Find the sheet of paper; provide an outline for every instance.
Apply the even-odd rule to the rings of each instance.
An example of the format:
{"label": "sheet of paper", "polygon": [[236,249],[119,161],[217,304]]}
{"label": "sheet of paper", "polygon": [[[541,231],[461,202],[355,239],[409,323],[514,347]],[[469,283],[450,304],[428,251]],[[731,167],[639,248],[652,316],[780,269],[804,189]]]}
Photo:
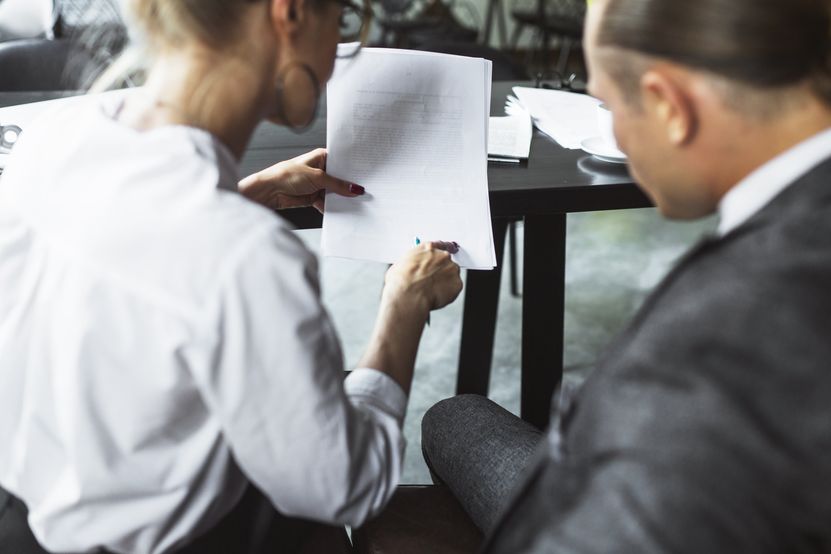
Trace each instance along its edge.
{"label": "sheet of paper", "polygon": [[366,194],[354,199],[327,194],[323,226],[322,249],[324,255],[393,263],[415,245],[415,239],[454,241],[461,246],[454,259],[464,268],[490,269],[496,266],[487,184],[487,133],[490,98],[491,64],[487,60],[422,52],[366,48],[356,58],[339,60],[327,90],[327,173],[366,187]]}
{"label": "sheet of paper", "polygon": [[514,87],[513,91],[524,109],[530,113],[537,127],[565,148],[574,149],[580,149],[582,140],[599,136],[599,130],[597,120],[597,107],[601,101],[587,95],[562,91],[521,87]]}
{"label": "sheet of paper", "polygon": [[488,157],[528,159],[532,134],[532,123],[529,116],[515,115],[517,116],[491,117],[489,121],[488,146]]}

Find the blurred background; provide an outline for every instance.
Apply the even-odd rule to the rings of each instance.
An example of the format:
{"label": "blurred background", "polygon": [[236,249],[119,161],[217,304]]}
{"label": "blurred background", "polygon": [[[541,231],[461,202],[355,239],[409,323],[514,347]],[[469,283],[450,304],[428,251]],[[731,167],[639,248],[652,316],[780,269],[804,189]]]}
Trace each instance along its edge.
{"label": "blurred background", "polygon": [[[581,45],[585,0],[366,0],[373,13],[368,39],[370,45],[418,49],[484,57],[494,60],[494,80],[539,78],[557,81],[575,74],[579,77],[585,76]],[[17,50],[23,49],[22,39],[27,39],[26,50],[45,54],[39,64],[30,57],[32,72],[37,69],[43,86],[50,85],[69,90],[84,86],[89,71],[77,73],[82,63],[99,62],[98,66],[112,58],[124,44],[123,30],[119,27],[120,0],[0,0],[0,42],[17,42]],[[7,90],[14,79],[17,87],[32,86],[37,82],[26,80],[21,72],[15,75],[0,71],[0,89]],[[64,72],[60,81],[47,81],[62,67],[55,41],[63,46],[63,61],[74,58],[73,70]],[[0,70],[7,69],[8,55],[0,53]]]}

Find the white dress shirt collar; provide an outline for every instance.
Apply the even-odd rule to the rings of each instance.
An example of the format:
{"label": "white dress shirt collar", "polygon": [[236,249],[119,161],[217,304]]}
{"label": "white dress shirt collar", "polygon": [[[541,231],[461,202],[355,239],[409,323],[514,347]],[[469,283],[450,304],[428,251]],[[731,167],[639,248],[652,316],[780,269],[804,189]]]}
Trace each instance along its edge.
{"label": "white dress shirt collar", "polygon": [[831,129],[826,129],[770,160],[752,172],[729,191],[721,200],[718,206],[719,220],[718,233],[721,237],[738,227],[759,211],[781,192],[802,176],[831,156]]}

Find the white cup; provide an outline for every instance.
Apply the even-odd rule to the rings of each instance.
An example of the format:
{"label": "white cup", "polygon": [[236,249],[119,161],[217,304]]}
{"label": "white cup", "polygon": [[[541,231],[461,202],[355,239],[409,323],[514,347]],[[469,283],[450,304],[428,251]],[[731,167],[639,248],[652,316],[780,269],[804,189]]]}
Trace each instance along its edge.
{"label": "white cup", "polygon": [[597,107],[597,122],[599,130],[599,135],[606,144],[614,149],[619,150],[615,138],[613,128],[613,118],[612,113],[606,105],[601,103]]}

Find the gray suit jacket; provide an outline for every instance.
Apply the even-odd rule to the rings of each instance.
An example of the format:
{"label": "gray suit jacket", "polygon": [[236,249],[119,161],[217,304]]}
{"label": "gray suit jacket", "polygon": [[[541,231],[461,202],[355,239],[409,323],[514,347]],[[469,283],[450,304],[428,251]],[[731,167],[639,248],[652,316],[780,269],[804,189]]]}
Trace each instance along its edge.
{"label": "gray suit jacket", "polygon": [[692,250],[665,279],[605,355],[572,404],[559,412],[526,480],[489,541],[487,553],[675,553],[706,554],[831,552],[831,159],[790,186],[742,226],[720,239],[708,240]]}

